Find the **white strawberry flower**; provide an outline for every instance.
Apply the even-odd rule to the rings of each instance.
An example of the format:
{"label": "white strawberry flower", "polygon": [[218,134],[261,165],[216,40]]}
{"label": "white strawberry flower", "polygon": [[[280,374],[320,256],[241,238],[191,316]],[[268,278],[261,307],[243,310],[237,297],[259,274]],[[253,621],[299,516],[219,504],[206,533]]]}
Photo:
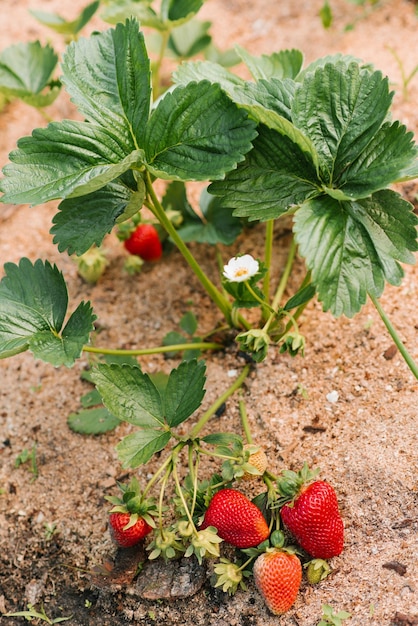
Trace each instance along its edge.
{"label": "white strawberry flower", "polygon": [[227,280],[233,282],[244,282],[259,272],[259,262],[249,254],[246,254],[241,256],[231,258],[226,266],[224,264],[223,275]]}

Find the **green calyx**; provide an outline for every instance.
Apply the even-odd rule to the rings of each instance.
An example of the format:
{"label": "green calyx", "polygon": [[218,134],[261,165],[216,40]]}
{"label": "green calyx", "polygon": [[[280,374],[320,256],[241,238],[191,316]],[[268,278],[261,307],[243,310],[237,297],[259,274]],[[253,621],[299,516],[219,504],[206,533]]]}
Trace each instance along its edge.
{"label": "green calyx", "polygon": [[117,483],[122,493],[122,497],[112,496],[106,496],[106,499],[114,505],[110,512],[129,513],[131,516],[130,525],[134,525],[141,516],[150,526],[155,527],[153,516],[157,514],[157,508],[152,499],[145,499],[142,493],[137,479],[134,476],[127,485]]}
{"label": "green calyx", "polygon": [[238,563],[234,563],[225,558],[221,558],[219,563],[214,566],[214,571],[216,578],[215,588],[221,587],[223,591],[229,593],[227,594],[232,595],[240,588],[244,590],[247,589],[243,578],[250,576],[250,572],[246,570]]}
{"label": "green calyx", "polygon": [[310,584],[316,584],[320,582],[326,578],[331,573],[331,569],[327,561],[317,558],[319,559],[314,559],[304,564],[304,568],[306,569],[306,575],[307,579]]}
{"label": "green calyx", "polygon": [[303,487],[315,480],[320,471],[319,467],[313,470],[310,470],[306,462],[305,462],[301,470],[297,472],[290,470],[284,470],[281,477],[277,481],[277,485],[278,491],[281,496],[278,501],[280,506],[286,503],[292,502],[299,494]]}

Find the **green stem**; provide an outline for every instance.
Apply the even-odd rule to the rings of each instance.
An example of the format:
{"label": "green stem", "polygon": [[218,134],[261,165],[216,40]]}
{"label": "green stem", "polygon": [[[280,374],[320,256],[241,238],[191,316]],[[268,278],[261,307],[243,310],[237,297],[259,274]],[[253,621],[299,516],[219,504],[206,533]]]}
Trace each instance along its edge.
{"label": "green stem", "polygon": [[175,228],[168,218],[154,191],[151,179],[149,172],[145,172],[145,180],[147,191],[152,202],[152,211],[159,221],[161,225],[169,235],[205,289],[208,294],[219,309],[223,314],[229,323],[231,323],[231,313],[232,305],[205,274],[196,260],[177,232]]}
{"label": "green stem", "polygon": [[[164,499],[165,491],[168,480],[173,468],[166,468],[166,472],[162,480],[160,491],[158,507],[159,523],[159,528],[162,536],[164,534],[163,519],[163,511]],[[171,461],[171,456],[170,459]]]}
{"label": "green stem", "polygon": [[369,296],[376,309],[387,329],[389,333],[407,365],[417,380],[418,378],[418,366],[415,362],[413,358],[407,350],[405,346],[402,342],[396,330],[385,313],[379,302],[377,298],[369,294]]}
{"label": "green stem", "polygon": [[244,571],[247,566],[257,557],[253,556],[252,556],[239,567],[237,571]]}
{"label": "green stem", "polygon": [[268,310],[270,314],[274,316],[276,313],[268,303],[266,302],[260,297],[258,295],[252,287],[248,281],[245,281],[245,285],[248,290],[254,299],[258,302],[259,302],[263,309],[267,309]]}
{"label": "green stem", "polygon": [[193,529],[193,533],[197,536],[197,530],[190,512],[186,501],[184,495],[180,482],[177,470],[177,459],[173,459],[173,476],[175,483],[177,492],[180,498],[188,520],[191,525]]}
{"label": "green stem", "polygon": [[285,267],[278,286],[271,306],[272,312],[266,322],[264,329],[267,332],[277,313],[280,303],[286,288],[296,254],[297,249],[297,245],[293,237],[290,247]]}
{"label": "green stem", "polygon": [[250,366],[248,363],[243,369],[241,373],[234,382],[209,408],[202,416],[192,429],[189,435],[191,439],[196,438],[205,425],[222,404],[239,388],[240,388],[250,371]]}
{"label": "green stem", "polygon": [[152,348],[138,349],[121,349],[99,348],[87,345],[83,346],[83,351],[93,353],[121,356],[131,355],[132,356],[141,356],[148,355],[193,349],[194,350],[220,350],[224,348],[224,345],[214,342],[199,342],[195,343],[190,343],[176,344],[165,346],[160,346]]}
{"label": "green stem", "polygon": [[248,444],[252,444],[253,440],[249,425],[245,401],[241,400],[239,402],[239,408],[242,426],[245,434],[246,439]]}
{"label": "green stem", "polygon": [[285,291],[290,274],[296,254],[297,249],[297,245],[293,237],[292,240],[289,251],[285,267],[278,286],[272,303],[272,308],[276,311],[278,308],[281,300]]}
{"label": "green stem", "polygon": [[189,444],[188,457],[190,475],[193,483],[193,495],[191,508],[190,513],[192,517],[195,509],[198,489],[198,478],[199,458],[199,454],[196,455],[196,461],[193,465],[193,456],[194,446]]}
{"label": "green stem", "polygon": [[167,478],[171,472],[171,468],[167,469],[172,461],[173,450],[158,469],[153,475],[145,487],[142,494],[142,498],[145,498],[146,495],[150,490],[152,486],[158,479],[164,470],[167,470]]}
{"label": "green stem", "polygon": [[263,291],[266,303],[270,301],[270,279],[271,275],[272,255],[273,246],[274,224],[274,220],[268,220],[266,224],[265,245],[264,262],[267,268],[267,272],[264,278],[263,285]]}
{"label": "green stem", "polygon": [[161,34],[161,43],[157,60],[153,67],[152,78],[153,100],[156,100],[160,94],[160,72],[163,59],[166,51],[167,45],[170,35],[169,30],[163,30]]}

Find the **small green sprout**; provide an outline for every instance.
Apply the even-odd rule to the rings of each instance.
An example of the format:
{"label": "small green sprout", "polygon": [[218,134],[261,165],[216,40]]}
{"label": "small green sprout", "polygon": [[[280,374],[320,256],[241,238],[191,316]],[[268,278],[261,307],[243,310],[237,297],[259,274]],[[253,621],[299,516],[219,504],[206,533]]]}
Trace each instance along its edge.
{"label": "small green sprout", "polygon": [[29,621],[33,619],[39,619],[45,622],[50,625],[59,623],[70,620],[72,617],[72,615],[67,617],[59,617],[52,619],[47,616],[43,604],[38,612],[33,604],[28,604],[28,610],[19,612],[9,613],[4,614],[4,617],[20,616],[23,617]]}
{"label": "small green sprout", "polygon": [[342,626],[342,622],[347,619],[351,617],[350,613],[345,611],[341,611],[337,613],[334,613],[334,609],[329,605],[323,605],[322,607],[323,613],[321,621],[319,622],[317,626]]}
{"label": "small green sprout", "polygon": [[15,468],[18,468],[20,465],[28,463],[29,465],[29,470],[33,475],[32,481],[38,477],[38,469],[36,455],[36,448],[38,447],[34,443],[31,450],[24,448],[21,452],[17,457],[15,461]]}

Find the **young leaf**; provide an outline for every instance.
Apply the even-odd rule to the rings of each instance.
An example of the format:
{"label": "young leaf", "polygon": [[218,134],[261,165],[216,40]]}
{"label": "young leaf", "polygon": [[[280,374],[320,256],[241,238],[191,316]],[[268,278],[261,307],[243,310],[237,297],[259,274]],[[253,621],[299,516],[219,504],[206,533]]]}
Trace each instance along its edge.
{"label": "young leaf", "polygon": [[206,378],[205,374],[206,368],[205,364],[201,361],[191,360],[193,361],[182,362],[177,369],[172,370],[166,387],[164,401],[164,412],[167,423],[173,427],[177,426],[188,418],[200,405],[205,393],[204,386]]}
{"label": "young leaf", "polygon": [[283,50],[275,52],[270,55],[261,55],[261,57],[256,57],[248,53],[245,49],[238,45],[234,47],[244,63],[246,64],[255,80],[275,78],[281,79],[288,78],[292,79],[296,78],[302,68],[303,60],[303,55],[301,51],[296,49],[288,50]]}
{"label": "young leaf", "polygon": [[153,454],[163,449],[168,444],[172,434],[168,431],[147,428],[146,430],[140,430],[123,438],[116,447],[119,458],[124,468],[135,468],[142,464],[146,464]]}
{"label": "young leaf", "polygon": [[130,152],[143,143],[145,126],[149,116],[151,88],[150,84],[150,64],[145,45],[143,34],[139,30],[137,21],[130,19],[123,25],[118,23],[115,29],[111,29],[88,39],[82,39],[68,47],[62,61],[63,81],[73,101],[88,120],[111,130],[116,139],[128,148],[125,152]]}
{"label": "young leaf", "polygon": [[399,285],[404,272],[397,261],[414,263],[413,251],[418,249],[415,227],[418,221],[411,210],[411,205],[390,189],[375,193],[371,198],[352,202],[339,202],[329,197],[323,196],[305,202],[295,214],[295,237],[308,266],[312,271],[312,277],[325,311],[329,309],[336,316],[343,314],[350,318],[359,311],[365,302],[368,292],[378,298],[383,291],[385,279],[391,284]]}
{"label": "young leaf", "polygon": [[120,424],[120,420],[113,415],[105,407],[98,407],[96,408],[89,408],[76,413],[72,413],[68,416],[67,421],[69,428],[75,432],[88,435],[98,435],[115,429]]}
{"label": "young leaf", "polygon": [[160,393],[149,376],[136,367],[126,365],[106,364],[98,364],[93,371],[92,378],[97,387],[106,407],[119,419],[147,429],[160,427],[165,425],[162,399]]}
{"label": "young leaf", "polygon": [[251,142],[256,135],[255,124],[247,118],[246,113],[238,108],[217,85],[204,81],[198,83],[191,83],[184,87],[178,87],[165,95],[151,115],[147,128],[144,146],[148,169],[157,177],[179,180],[203,180],[221,178],[240,161],[251,148]]}
{"label": "young leaf", "polygon": [[50,231],[54,236],[53,242],[57,244],[60,252],[67,250],[68,254],[74,254],[81,255],[95,245],[100,246],[105,235],[110,232],[120,217],[127,213],[130,206],[135,214],[142,207],[144,195],[139,192],[133,192],[118,180],[95,192],[84,196],[64,200],[59,206],[59,211],[53,218],[54,225]]}
{"label": "young leaf", "polygon": [[5,276],[0,283],[0,358],[5,358],[29,349],[39,358],[56,366],[63,365],[71,367],[80,355],[84,344],[88,341],[95,317],[89,303],[82,302],[69,318],[66,325],[62,328],[68,305],[68,296],[64,278],[56,266],[38,260],[33,264],[24,257],[17,266],[9,262],[5,266]]}
{"label": "young leaf", "polygon": [[9,97],[23,97],[38,94],[48,85],[52,74],[58,62],[58,56],[50,45],[42,46],[39,41],[27,43],[19,43],[9,47],[2,51],[0,55],[0,91]]}

